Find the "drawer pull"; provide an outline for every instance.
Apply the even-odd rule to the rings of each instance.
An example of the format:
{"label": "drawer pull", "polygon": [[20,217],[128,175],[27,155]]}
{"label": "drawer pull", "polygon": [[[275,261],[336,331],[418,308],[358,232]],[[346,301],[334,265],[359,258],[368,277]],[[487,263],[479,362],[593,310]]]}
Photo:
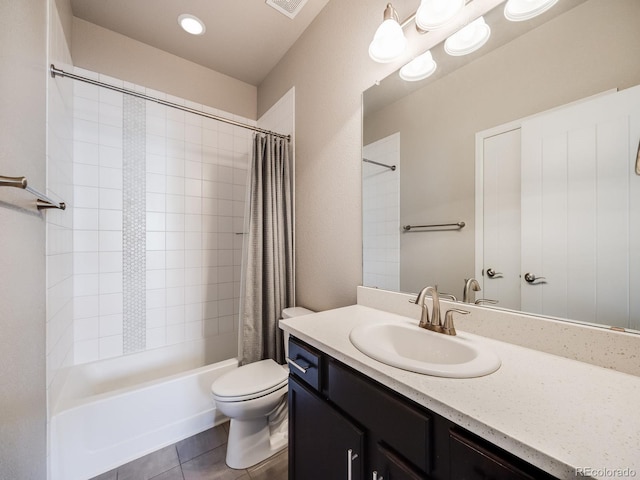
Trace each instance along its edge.
{"label": "drawer pull", "polygon": [[[304,374],[307,372],[311,365],[307,362],[302,359],[296,359],[296,361],[289,358],[286,358],[287,363],[295,368]],[[298,364],[302,363],[303,365]],[[295,361],[299,362],[299,363],[295,363],[297,362]]]}
{"label": "drawer pull", "polygon": [[373,473],[372,480],[383,480],[383,478],[382,476],[378,476],[378,472],[377,471],[373,471]]}
{"label": "drawer pull", "polygon": [[353,449],[348,449],[347,454],[347,480],[352,480],[352,466],[353,460],[357,459],[358,458],[358,454],[357,453],[353,453]]}

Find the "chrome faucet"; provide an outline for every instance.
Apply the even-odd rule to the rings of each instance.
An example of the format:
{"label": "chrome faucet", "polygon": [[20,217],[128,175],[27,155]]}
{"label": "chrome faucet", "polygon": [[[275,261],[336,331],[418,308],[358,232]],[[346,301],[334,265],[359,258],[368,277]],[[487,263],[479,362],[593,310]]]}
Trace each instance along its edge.
{"label": "chrome faucet", "polygon": [[475,278],[465,279],[465,284],[463,292],[463,303],[474,303],[471,292],[477,292],[481,290],[479,283]]}
{"label": "chrome faucet", "polygon": [[[421,290],[415,302],[418,305],[422,308],[422,313],[419,327],[438,332],[442,332],[442,324],[441,319],[439,297],[437,287],[427,286]],[[430,318],[428,309],[425,303],[425,299],[428,293],[432,298],[432,313]]]}

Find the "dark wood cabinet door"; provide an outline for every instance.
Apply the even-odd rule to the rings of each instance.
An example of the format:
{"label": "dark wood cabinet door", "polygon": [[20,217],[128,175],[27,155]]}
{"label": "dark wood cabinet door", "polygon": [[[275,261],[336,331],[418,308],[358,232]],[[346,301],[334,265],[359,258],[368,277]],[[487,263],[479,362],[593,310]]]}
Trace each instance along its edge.
{"label": "dark wood cabinet door", "polygon": [[454,430],[450,431],[450,463],[452,480],[549,480],[553,477],[527,464],[505,452],[498,452],[497,447],[493,447],[465,432]]}
{"label": "dark wood cabinet door", "polygon": [[413,465],[408,462],[403,458],[385,445],[379,443],[376,448],[375,457],[372,463],[374,470],[377,474],[371,476],[376,480],[429,480],[430,477],[416,469]]}
{"label": "dark wood cabinet door", "polygon": [[356,426],[335,410],[330,405],[293,377],[289,378],[289,480],[349,480],[349,472],[352,480],[359,480],[363,478],[363,459],[364,433]]}

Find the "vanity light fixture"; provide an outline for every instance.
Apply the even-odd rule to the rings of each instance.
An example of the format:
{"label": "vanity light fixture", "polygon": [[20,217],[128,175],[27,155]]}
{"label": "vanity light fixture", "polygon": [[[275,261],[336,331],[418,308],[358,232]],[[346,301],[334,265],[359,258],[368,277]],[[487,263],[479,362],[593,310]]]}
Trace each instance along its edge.
{"label": "vanity light fixture", "polygon": [[399,74],[402,79],[406,81],[419,81],[428,77],[434,73],[437,67],[437,65],[433,58],[430,50],[429,50],[415,58],[410,62],[401,68]]}
{"label": "vanity light fixture", "polygon": [[545,12],[555,5],[558,0],[508,0],[504,9],[504,14],[507,19],[511,21],[523,21],[528,20]]}
{"label": "vanity light fixture", "polygon": [[415,21],[418,28],[425,31],[435,30],[445,25],[450,21],[462,10],[465,5],[465,0],[422,0],[416,14]]}
{"label": "vanity light fixture", "polygon": [[446,39],[444,46],[446,53],[453,56],[460,56],[469,54],[481,48],[489,39],[491,32],[489,25],[487,25],[483,17],[481,16],[461,29],[457,32]]}
{"label": "vanity light fixture", "polygon": [[178,22],[181,27],[188,33],[195,35],[202,35],[206,30],[204,23],[200,19],[193,15],[189,14],[183,14],[178,17]]}
{"label": "vanity light fixture", "polygon": [[391,3],[388,3],[385,9],[383,17],[383,21],[376,31],[373,39],[369,46],[369,56],[375,61],[381,63],[388,63],[399,57],[405,50],[407,42],[402,29],[399,23],[398,15]]}

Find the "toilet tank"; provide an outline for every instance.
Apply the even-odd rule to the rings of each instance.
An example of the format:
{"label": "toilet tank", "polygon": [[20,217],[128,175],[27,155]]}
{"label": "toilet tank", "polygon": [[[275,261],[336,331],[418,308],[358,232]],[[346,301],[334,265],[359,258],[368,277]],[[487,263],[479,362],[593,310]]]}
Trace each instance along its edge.
{"label": "toilet tank", "polygon": [[[287,319],[309,314],[316,313],[312,311],[303,307],[291,307],[285,308],[282,312],[282,319]],[[289,341],[289,333],[284,332],[284,340],[285,354],[285,358],[288,358],[289,351],[288,339]]]}
{"label": "toilet tank", "polygon": [[314,313],[316,313],[312,311],[303,307],[288,307],[290,308],[285,308],[282,312],[282,318],[285,319],[309,314]]}

